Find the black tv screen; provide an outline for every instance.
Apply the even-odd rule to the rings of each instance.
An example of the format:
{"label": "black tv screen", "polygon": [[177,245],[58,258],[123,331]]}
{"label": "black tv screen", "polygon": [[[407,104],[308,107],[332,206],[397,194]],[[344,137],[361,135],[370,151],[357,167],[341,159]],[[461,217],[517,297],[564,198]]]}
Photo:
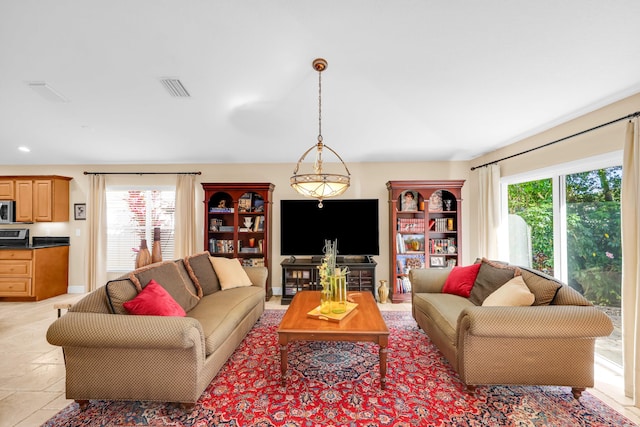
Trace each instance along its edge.
{"label": "black tv screen", "polygon": [[323,201],[323,207],[319,209],[317,200],[281,200],[281,255],[308,256],[323,255],[325,240],[338,240],[338,256],[366,256],[379,255],[379,226],[378,199],[338,199]]}

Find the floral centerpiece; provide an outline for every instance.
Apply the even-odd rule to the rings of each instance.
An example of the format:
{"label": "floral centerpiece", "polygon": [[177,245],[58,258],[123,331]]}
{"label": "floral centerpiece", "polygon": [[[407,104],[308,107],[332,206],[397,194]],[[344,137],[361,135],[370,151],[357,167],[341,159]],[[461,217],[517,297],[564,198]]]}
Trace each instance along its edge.
{"label": "floral centerpiece", "polygon": [[346,304],[347,300],[346,289],[346,276],[348,272],[348,267],[341,268],[336,265],[337,251],[337,240],[325,240],[324,255],[319,270],[320,283],[322,287],[320,312],[325,314],[331,312],[338,314],[346,312]]}

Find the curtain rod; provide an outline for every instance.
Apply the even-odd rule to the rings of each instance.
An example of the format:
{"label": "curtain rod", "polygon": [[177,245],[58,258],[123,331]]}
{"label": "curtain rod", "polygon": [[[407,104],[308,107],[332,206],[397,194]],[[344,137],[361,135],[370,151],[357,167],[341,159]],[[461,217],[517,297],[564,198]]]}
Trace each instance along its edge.
{"label": "curtain rod", "polygon": [[92,172],[84,171],[84,175],[176,175],[180,174],[195,175],[200,175],[203,173],[199,171],[195,172]]}
{"label": "curtain rod", "polygon": [[640,111],[636,112],[628,115],[594,127],[582,131],[539,146],[496,160],[477,166],[471,167],[471,171],[479,168],[484,167],[509,159],[555,144],[566,140],[598,129],[615,123],[624,120],[629,119],[640,116]]}

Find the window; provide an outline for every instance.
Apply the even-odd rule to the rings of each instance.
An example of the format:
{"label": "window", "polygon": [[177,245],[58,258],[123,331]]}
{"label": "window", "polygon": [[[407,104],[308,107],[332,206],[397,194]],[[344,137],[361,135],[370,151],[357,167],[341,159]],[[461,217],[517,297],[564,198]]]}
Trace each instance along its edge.
{"label": "window", "polygon": [[[622,176],[621,155],[614,155],[588,161],[556,166],[553,171],[544,171],[518,177],[509,177],[502,180],[503,209],[508,219],[508,253],[500,255],[513,263],[532,267],[557,277],[582,294],[591,302],[607,313],[615,321],[620,318],[622,253],[621,246],[620,193]],[[621,338],[613,334],[609,341],[599,340],[596,349],[596,353],[621,367]]]}
{"label": "window", "polygon": [[162,253],[164,261],[173,259],[174,241],[175,187],[146,187],[111,187],[106,190],[107,206],[107,272],[129,271],[134,268],[135,260],[142,239],[146,239],[150,251],[153,242],[154,228],[159,227]]}

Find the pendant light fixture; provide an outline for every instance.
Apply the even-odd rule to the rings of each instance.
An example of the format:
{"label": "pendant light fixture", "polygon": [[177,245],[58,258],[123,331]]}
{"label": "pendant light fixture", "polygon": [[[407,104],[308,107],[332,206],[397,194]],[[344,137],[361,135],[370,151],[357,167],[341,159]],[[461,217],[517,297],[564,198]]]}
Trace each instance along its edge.
{"label": "pendant light fixture", "polygon": [[[323,143],[321,114],[322,110],[322,95],[321,74],[327,67],[327,61],[321,58],[313,60],[313,68],[318,72],[319,90],[318,100],[319,118],[318,122],[319,128],[317,140],[318,142],[304,153],[298,161],[290,181],[291,186],[302,195],[319,199],[318,207],[323,208],[322,199],[338,196],[344,193],[350,184],[350,174],[346,165],[340,156],[332,149]],[[323,150],[327,150],[332,153],[340,162],[346,174],[338,173],[328,173],[323,170]],[[313,167],[313,171],[309,173],[298,173],[306,156],[314,149],[316,150],[316,155]]]}

